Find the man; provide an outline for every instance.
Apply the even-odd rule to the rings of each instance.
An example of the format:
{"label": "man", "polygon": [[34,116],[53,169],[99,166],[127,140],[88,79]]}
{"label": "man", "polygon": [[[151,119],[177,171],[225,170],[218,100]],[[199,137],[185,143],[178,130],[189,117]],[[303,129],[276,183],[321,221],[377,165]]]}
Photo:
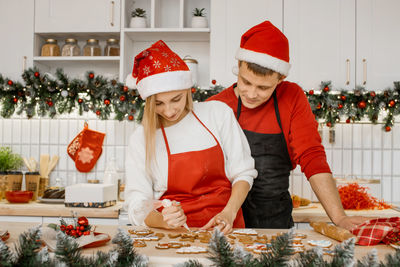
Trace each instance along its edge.
{"label": "man", "polygon": [[289,72],[289,46],[288,41],[284,34],[267,20],[249,30],[242,36],[240,47],[237,52],[236,57],[239,66],[237,83],[209,99],[223,101],[232,108],[249,142],[258,172],[258,176],[242,207],[246,226],[252,228],[289,228],[293,226],[292,213],[292,202],[288,190],[290,172],[298,163],[308,179],[314,191],[333,223],[349,230],[367,219],[363,217],[349,217],[345,215],[335,183],[330,170],[317,128],[318,126],[307,99],[301,87],[294,83],[284,81]]}

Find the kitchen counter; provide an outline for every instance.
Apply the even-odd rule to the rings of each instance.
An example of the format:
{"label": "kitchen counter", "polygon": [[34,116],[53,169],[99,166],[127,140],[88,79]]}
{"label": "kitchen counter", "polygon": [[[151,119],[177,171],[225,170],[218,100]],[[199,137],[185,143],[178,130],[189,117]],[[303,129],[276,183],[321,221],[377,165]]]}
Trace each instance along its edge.
{"label": "kitchen counter", "polygon": [[48,203],[34,202],[32,201],[28,203],[10,203],[3,199],[0,203],[0,216],[30,216],[53,217],[71,217],[71,211],[78,212],[80,216],[92,217],[97,218],[119,218],[119,212],[122,207],[122,203],[120,202],[113,206],[105,208],[77,208],[65,207],[64,203],[57,204],[53,203]]}
{"label": "kitchen counter", "polygon": [[[146,241],[147,246],[143,248],[135,248],[140,254],[148,255],[150,262],[150,266],[172,266],[173,264],[185,262],[189,259],[197,259],[202,263],[206,265],[210,265],[210,261],[207,258],[207,254],[177,254],[174,249],[161,250],[153,248],[157,243],[157,241]],[[30,223],[14,223],[12,224],[0,222],[0,229],[4,230],[7,229],[10,233],[10,239],[5,242],[10,248],[14,248],[13,243],[17,241],[19,234],[38,224]],[[384,256],[388,253],[394,253],[395,249],[387,245],[382,244],[382,245],[368,247],[362,246],[356,246],[355,251],[355,258],[360,259],[368,253],[373,248],[377,249],[377,254],[380,260],[384,260]],[[339,243],[312,230],[298,230],[297,232],[307,234],[307,240],[331,240],[334,246]],[[96,231],[109,234],[112,238],[116,233],[119,226],[100,225],[96,225]],[[96,248],[84,249],[82,254],[90,256],[98,250],[106,252],[115,246],[110,242],[105,246]],[[281,232],[283,230],[273,229],[257,229],[258,234],[267,234],[269,238],[273,234]],[[152,229],[157,233],[185,232],[185,229],[172,231],[156,229]],[[207,245],[196,240],[193,245],[207,247]],[[167,235],[159,242],[165,242],[169,239]],[[312,248],[305,242],[304,242],[306,249]],[[133,227],[123,226],[124,229],[133,229]],[[328,261],[330,256],[325,256]]]}
{"label": "kitchen counter", "polygon": [[[320,203],[312,203],[307,207],[294,208],[292,214],[294,222],[299,223],[309,222],[315,220],[327,222],[331,222],[325,211]],[[345,213],[350,216],[362,216],[374,218],[379,217],[400,217],[400,212],[393,209],[386,209],[382,210],[345,210]]]}

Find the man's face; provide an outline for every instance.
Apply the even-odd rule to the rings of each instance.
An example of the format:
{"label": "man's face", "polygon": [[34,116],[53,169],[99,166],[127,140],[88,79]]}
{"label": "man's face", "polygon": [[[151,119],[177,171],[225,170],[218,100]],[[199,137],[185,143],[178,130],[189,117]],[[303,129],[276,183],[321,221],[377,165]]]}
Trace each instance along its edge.
{"label": "man's face", "polygon": [[282,76],[279,80],[279,74],[274,72],[272,75],[257,75],[248,69],[247,64],[248,63],[242,62],[239,67],[238,79],[237,86],[237,94],[241,97],[242,103],[245,107],[252,109],[257,107],[266,102],[270,98],[278,84],[284,80],[285,76]]}

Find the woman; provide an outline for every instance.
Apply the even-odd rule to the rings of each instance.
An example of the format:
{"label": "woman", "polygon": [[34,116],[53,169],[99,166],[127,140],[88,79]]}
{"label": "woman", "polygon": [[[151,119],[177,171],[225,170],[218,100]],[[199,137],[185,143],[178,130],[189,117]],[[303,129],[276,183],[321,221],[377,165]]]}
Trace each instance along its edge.
{"label": "woman", "polygon": [[[244,227],[243,215],[240,208],[257,174],[247,141],[230,108],[226,105],[217,101],[193,103],[191,93],[192,82],[189,69],[183,61],[160,40],[136,56],[132,76],[136,78],[136,85],[141,97],[146,100],[142,125],[137,127],[129,139],[126,161],[126,206],[131,224],[170,229],[181,227],[186,223],[191,227],[201,227],[205,229],[216,226],[225,233],[231,232],[232,227]],[[161,212],[152,208],[152,200],[172,199],[172,206],[163,208]]]}

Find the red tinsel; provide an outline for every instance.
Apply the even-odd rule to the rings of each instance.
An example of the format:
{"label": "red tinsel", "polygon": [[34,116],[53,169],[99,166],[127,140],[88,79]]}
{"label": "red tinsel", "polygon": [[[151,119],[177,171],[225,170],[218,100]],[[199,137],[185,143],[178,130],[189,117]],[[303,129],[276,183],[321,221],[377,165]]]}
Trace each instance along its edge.
{"label": "red tinsel", "polygon": [[353,209],[357,210],[368,209],[386,209],[391,208],[391,205],[387,204],[382,200],[379,200],[367,193],[368,188],[360,186],[358,183],[350,183],[350,184],[339,186],[338,189],[342,204],[344,209]]}

